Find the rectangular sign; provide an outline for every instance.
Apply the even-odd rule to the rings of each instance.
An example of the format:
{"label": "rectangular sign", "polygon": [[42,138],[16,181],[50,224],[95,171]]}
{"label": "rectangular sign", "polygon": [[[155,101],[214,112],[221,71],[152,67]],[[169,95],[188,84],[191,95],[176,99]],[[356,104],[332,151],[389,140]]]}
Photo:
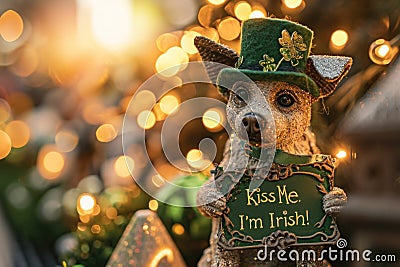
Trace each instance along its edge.
{"label": "rectangular sign", "polygon": [[[334,244],[339,237],[339,231],[333,218],[325,213],[322,207],[322,197],[333,188],[333,175],[334,167],[330,156],[320,155],[312,157],[290,155],[285,157],[275,157],[280,163],[274,162],[265,177],[252,177],[245,174],[227,195],[227,211],[222,219],[223,241],[218,242],[226,249],[236,249],[267,246],[272,247],[285,248],[289,246]],[[252,179],[263,179],[262,184],[257,188],[250,190],[249,186]],[[215,179],[224,179],[235,174],[227,172]],[[300,163],[281,163],[293,160]]]}

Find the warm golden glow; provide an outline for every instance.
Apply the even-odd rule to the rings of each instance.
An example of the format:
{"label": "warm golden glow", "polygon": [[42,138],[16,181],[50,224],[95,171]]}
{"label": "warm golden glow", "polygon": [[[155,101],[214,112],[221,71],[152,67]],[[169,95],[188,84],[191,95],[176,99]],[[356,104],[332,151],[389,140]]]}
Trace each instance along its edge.
{"label": "warm golden glow", "polygon": [[341,159],[346,158],[347,156],[347,152],[344,150],[339,150],[337,154],[336,153],[336,158]]}
{"label": "warm golden glow", "polygon": [[26,77],[32,74],[37,68],[39,64],[39,57],[35,49],[28,45],[21,51],[17,61],[12,65],[12,69],[15,74],[21,77]]}
{"label": "warm golden glow", "polygon": [[158,203],[157,200],[153,200],[155,199],[151,200],[150,200],[148,204],[150,210],[155,211],[157,211],[158,207]]}
{"label": "warm golden glow", "polygon": [[1,98],[0,99],[0,123],[6,122],[10,117],[11,115],[11,110],[9,105],[7,101],[6,101]]}
{"label": "warm golden glow", "polygon": [[79,214],[91,214],[96,204],[96,200],[93,195],[92,195],[88,193],[81,193],[83,194],[79,195],[77,202],[77,210]]}
{"label": "warm golden glow", "polygon": [[134,26],[133,11],[130,0],[116,0],[112,1],[104,0],[95,0],[91,6],[91,21],[92,31],[97,42],[104,47],[108,49],[117,51],[121,49],[127,48],[132,41],[135,35],[133,27]]}
{"label": "warm golden glow", "polygon": [[392,62],[392,61],[395,57],[397,55],[399,48],[398,46],[392,46],[390,42],[384,39],[378,39],[371,43],[369,50],[369,56],[372,61],[376,64],[382,65],[386,65]]}
{"label": "warm golden glow", "polygon": [[173,95],[165,95],[160,101],[160,107],[161,111],[168,115],[176,111],[180,103],[179,98]]}
{"label": "warm golden glow", "polygon": [[0,20],[0,34],[5,41],[10,42],[16,41],[22,34],[24,29],[24,25],[23,21],[21,17],[16,11],[12,10],[7,10],[1,15]]}
{"label": "warm golden glow", "polygon": [[115,139],[117,135],[117,133],[113,125],[111,124],[104,124],[100,126],[99,126],[97,130],[96,131],[96,137],[98,141],[103,142],[109,142]]}
{"label": "warm golden glow", "polygon": [[175,223],[174,225],[173,223],[172,230],[176,235],[183,235],[185,231],[185,229],[181,224],[177,223]]}
{"label": "warm golden glow", "polygon": [[189,61],[189,58],[185,51],[180,47],[176,46],[170,48],[163,54],[162,54],[157,58],[155,66],[157,72],[166,77],[171,77],[175,75],[186,67],[186,63],[190,62]]}
{"label": "warm golden glow", "polygon": [[194,39],[195,37],[200,35],[200,33],[193,31],[186,31],[182,37],[181,40],[181,46],[184,51],[189,54],[194,54],[198,52],[198,51],[194,44]]}
{"label": "warm golden glow", "polygon": [[24,122],[19,120],[15,120],[13,121],[12,121],[6,126],[5,131],[9,136],[11,140],[12,146],[12,147],[16,148],[20,148],[24,146],[29,142],[30,136],[30,131],[29,126]]}
{"label": "warm golden glow", "polygon": [[186,158],[188,162],[195,162],[201,160],[203,158],[203,154],[200,150],[196,149],[191,149],[187,154]]}
{"label": "warm golden glow", "polygon": [[380,46],[379,46],[375,49],[376,53],[377,56],[383,58],[387,56],[390,51],[390,49],[391,49],[389,45],[385,44],[384,44]]}
{"label": "warm golden glow", "polygon": [[220,130],[222,127],[223,117],[222,113],[218,109],[212,108],[210,109],[209,109],[203,114],[202,121],[203,125],[207,128],[213,130]]}
{"label": "warm golden glow", "polygon": [[130,104],[128,112],[133,115],[137,115],[138,114],[142,111],[151,109],[155,104],[156,102],[156,98],[153,92],[152,92],[148,90],[142,90],[136,94],[135,95]]}
{"label": "warm golden glow", "polygon": [[144,129],[148,129],[152,128],[155,124],[156,122],[156,118],[155,114],[151,111],[146,110],[141,112],[140,112],[137,117],[137,122],[139,126],[140,127]]}
{"label": "warm golden glow", "polygon": [[43,146],[39,152],[37,159],[37,167],[39,172],[44,178],[49,179],[54,179],[58,177],[62,172],[64,168],[65,164],[65,158],[63,154],[59,152],[57,148],[53,145],[47,145]]}
{"label": "warm golden glow", "polygon": [[114,163],[114,170],[117,175],[121,177],[126,178],[131,176],[131,172],[134,170],[135,164],[134,160],[131,157],[127,156],[121,156],[117,158]]}
{"label": "warm golden glow", "polygon": [[58,149],[63,152],[69,152],[75,149],[78,143],[79,139],[78,135],[73,131],[71,130],[61,130],[56,134],[55,138],[55,142]]}
{"label": "warm golden glow", "polygon": [[179,41],[178,37],[174,34],[170,33],[164,33],[157,38],[156,43],[158,49],[162,52],[166,52],[171,47],[179,45]]}
{"label": "warm golden glow", "polygon": [[101,226],[97,224],[93,224],[95,225],[92,225],[91,230],[92,233],[95,234],[99,234],[101,230]]}
{"label": "warm golden glow", "polygon": [[234,9],[235,16],[241,21],[249,19],[252,9],[251,5],[247,2],[243,1],[239,1],[241,2],[236,3]]}
{"label": "warm golden glow", "polygon": [[200,150],[196,149],[191,149],[187,154],[186,158],[187,162],[191,167],[196,169],[199,170],[203,170],[205,169],[213,163],[210,160],[204,159],[203,154]]}
{"label": "warm golden glow", "polygon": [[116,209],[113,207],[109,207],[108,209],[107,207],[106,214],[107,218],[111,219],[111,220],[116,218],[118,216],[118,212],[117,209]]}
{"label": "warm golden glow", "polygon": [[167,258],[168,263],[172,263],[174,259],[174,255],[172,250],[169,248],[165,248],[157,252],[157,253],[153,258],[149,264],[149,267],[158,267],[162,259],[165,257]]}
{"label": "warm golden glow", "polygon": [[253,11],[252,11],[249,17],[250,19],[257,18],[266,18],[266,17],[265,13],[260,10],[255,10]]}
{"label": "warm golden glow", "polygon": [[216,5],[220,5],[224,4],[227,0],[206,0],[211,4]]}
{"label": "warm golden glow", "polygon": [[43,165],[46,170],[52,173],[57,173],[61,172],[64,167],[65,161],[64,156],[60,153],[56,151],[50,151],[44,155],[43,161]]}
{"label": "warm golden glow", "polygon": [[337,30],[333,32],[331,36],[331,42],[334,47],[342,48],[343,47],[347,44],[349,37],[347,32],[343,30]]}
{"label": "warm golden glow", "polygon": [[240,25],[239,21],[231,17],[223,20],[222,20],[218,26],[218,31],[220,35],[220,37],[228,41],[236,39],[240,34]]}
{"label": "warm golden glow", "polygon": [[302,4],[302,0],[283,0],[284,5],[288,7],[289,8],[294,9],[298,7]]}
{"label": "warm golden glow", "polygon": [[11,150],[12,145],[11,140],[7,133],[3,131],[0,130],[0,159],[2,159],[8,156]]}

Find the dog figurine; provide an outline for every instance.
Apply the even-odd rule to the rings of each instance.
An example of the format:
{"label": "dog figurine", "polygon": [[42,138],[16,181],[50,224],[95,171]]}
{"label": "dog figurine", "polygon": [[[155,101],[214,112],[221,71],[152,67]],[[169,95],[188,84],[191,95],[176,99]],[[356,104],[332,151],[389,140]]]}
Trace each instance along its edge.
{"label": "dog figurine", "polygon": [[[274,145],[278,149],[290,154],[299,155],[314,155],[320,153],[313,134],[309,129],[311,117],[311,105],[319,99],[327,96],[333,92],[337,85],[350,69],[352,62],[352,58],[337,56],[309,56],[314,32],[306,27],[288,20],[270,18],[250,19],[242,24],[241,55],[225,46],[201,36],[195,38],[195,44],[206,66],[210,79],[216,83],[220,92],[227,101],[227,120],[234,132],[226,146],[223,160],[220,165],[224,169],[247,162],[244,168],[248,171],[263,165],[263,160],[250,157],[243,151],[250,147],[268,147]],[[197,266],[322,266],[322,261],[291,262],[280,262],[276,259],[269,262],[262,262],[257,259],[257,249],[225,250],[218,244],[221,233],[221,219],[227,207],[227,197],[213,186],[206,186],[199,190],[197,198],[201,213],[214,219],[209,246]],[[346,193],[338,187],[334,187],[323,197],[322,206],[325,213],[334,216],[338,214],[347,201]],[[225,68],[221,65],[207,65],[207,62],[217,62],[234,68]],[[238,72],[245,75],[248,79],[238,79]]]}

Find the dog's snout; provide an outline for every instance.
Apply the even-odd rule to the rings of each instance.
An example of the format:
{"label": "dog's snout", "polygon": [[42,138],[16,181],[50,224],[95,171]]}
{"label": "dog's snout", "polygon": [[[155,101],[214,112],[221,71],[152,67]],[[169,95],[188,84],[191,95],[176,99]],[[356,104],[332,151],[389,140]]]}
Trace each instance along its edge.
{"label": "dog's snout", "polygon": [[243,125],[245,126],[246,131],[250,137],[258,134],[260,133],[260,123],[255,114],[253,113],[248,113],[250,114],[246,114],[242,120]]}

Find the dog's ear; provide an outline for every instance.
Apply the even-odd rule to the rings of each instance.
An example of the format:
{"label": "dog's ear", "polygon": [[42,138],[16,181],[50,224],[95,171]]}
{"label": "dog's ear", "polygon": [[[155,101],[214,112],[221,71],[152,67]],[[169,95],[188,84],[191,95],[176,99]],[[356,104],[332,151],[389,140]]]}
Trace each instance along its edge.
{"label": "dog's ear", "polygon": [[306,74],[311,77],[318,86],[320,91],[320,95],[315,100],[325,97],[331,94],[335,89],[338,84],[348,72],[350,69],[353,61],[351,57],[337,56],[315,55],[311,55],[308,59],[307,63]]}
{"label": "dog's ear", "polygon": [[[204,62],[208,75],[211,81],[215,84],[218,75],[221,70],[227,66],[234,67],[239,57],[237,53],[233,50],[224,45],[217,43],[210,39],[206,37],[202,36],[197,36],[194,40],[195,45],[198,50],[201,57]],[[215,64],[212,62],[221,63],[219,64]]]}

